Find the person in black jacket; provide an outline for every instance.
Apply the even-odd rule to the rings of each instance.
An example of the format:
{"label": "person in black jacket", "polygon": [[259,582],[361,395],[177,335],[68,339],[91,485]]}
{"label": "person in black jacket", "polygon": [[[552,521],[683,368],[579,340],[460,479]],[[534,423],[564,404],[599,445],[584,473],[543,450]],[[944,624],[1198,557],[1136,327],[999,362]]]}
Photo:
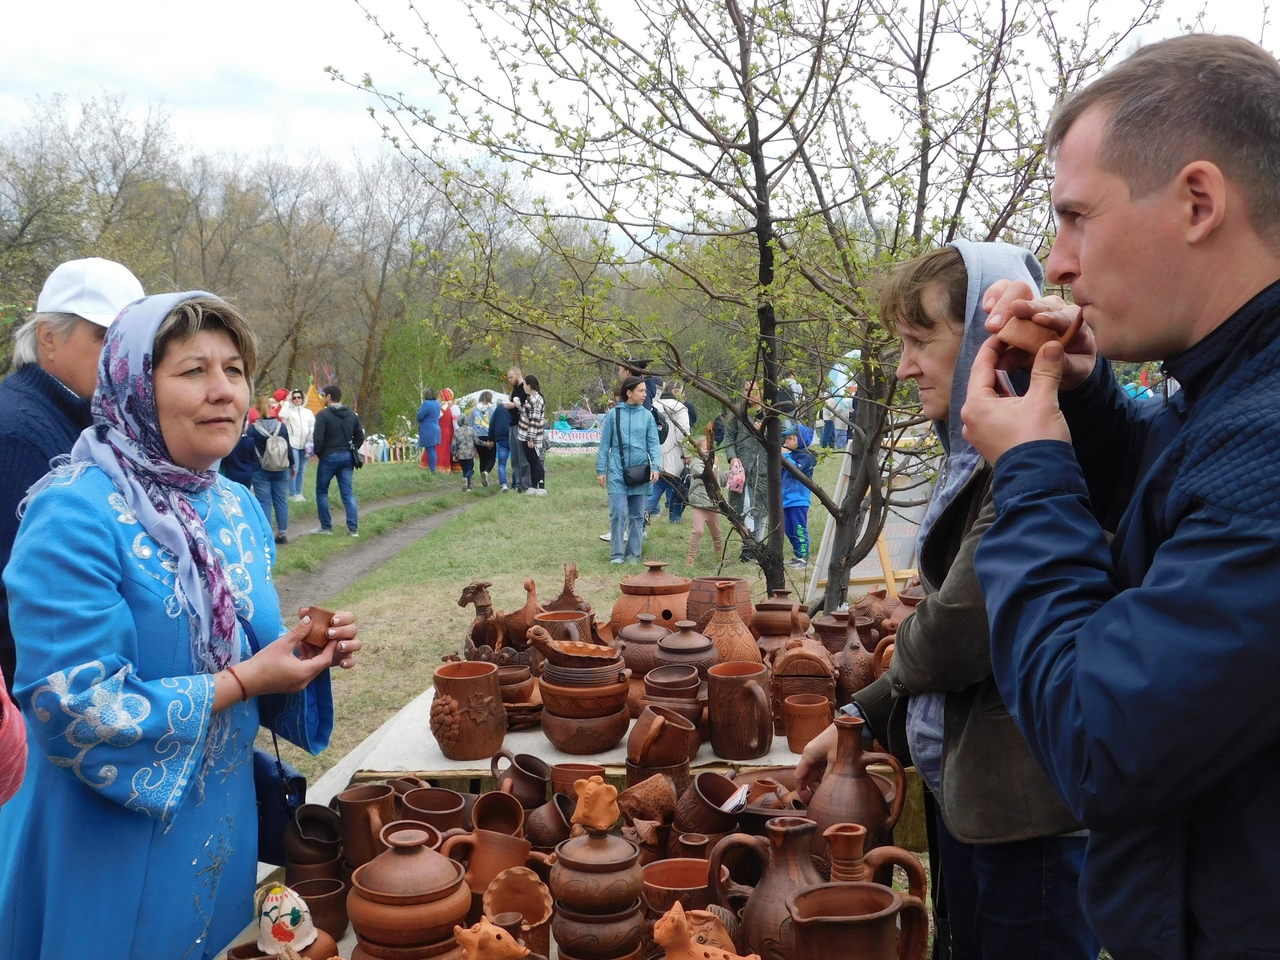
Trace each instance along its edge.
{"label": "person in black jacket", "polygon": [[313,530],[313,534],[332,534],[332,521],[329,505],[329,488],[332,479],[336,476],[345,511],[347,528],[351,537],[358,537],[358,510],[352,487],[353,477],[353,452],[363,444],[365,436],[360,419],[352,410],[341,403],[342,391],[337,385],[329,385],[320,390],[327,406],[317,415],[313,436],[314,447],[318,462],[316,478],[316,498],[319,527]]}

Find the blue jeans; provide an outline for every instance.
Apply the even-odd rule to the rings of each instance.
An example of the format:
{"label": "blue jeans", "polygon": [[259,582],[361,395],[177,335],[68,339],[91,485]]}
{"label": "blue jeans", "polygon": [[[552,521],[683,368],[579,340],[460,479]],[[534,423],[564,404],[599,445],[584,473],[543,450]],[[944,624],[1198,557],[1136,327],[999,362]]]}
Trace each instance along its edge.
{"label": "blue jeans", "polygon": [[500,485],[507,485],[507,462],[510,455],[510,447],[508,439],[495,439],[496,462]]}
{"label": "blue jeans", "polygon": [[332,520],[329,503],[329,488],[331,480],[336,476],[345,512],[348,531],[354,533],[358,531],[358,510],[352,487],[354,469],[351,462],[351,454],[347,451],[338,451],[321,457],[318,464],[316,476],[316,498],[317,514],[321,528],[327,530],[332,529]]}
{"label": "blue jeans", "polygon": [[531,485],[530,468],[525,454],[526,448],[517,435],[517,427],[513,426],[510,430],[508,439],[511,458],[512,486],[518,491],[522,491]]}
{"label": "blue jeans", "polygon": [[820,446],[824,448],[832,448],[835,444],[835,438],[836,434],[834,420],[827,420],[823,422],[820,442]]}
{"label": "blue jeans", "polygon": [[654,515],[660,511],[660,506],[664,493],[666,494],[668,510],[671,522],[677,523],[681,522],[684,506],[685,490],[680,486],[672,483],[664,476],[660,475],[658,480],[654,483],[645,508],[650,515]]}
{"label": "blue jeans", "polygon": [[1100,946],[1084,916],[1079,897],[1079,879],[1086,841],[1086,837],[1046,837],[1005,843],[966,844],[949,835],[940,814],[936,817],[944,896],[952,937],[951,960],[993,960],[1012,957],[1021,960],[1096,960]]}
{"label": "blue jeans", "polygon": [[[611,559],[640,559],[643,542],[645,493],[608,493],[610,521],[611,543]],[[624,541],[626,554],[624,558]]]}
{"label": "blue jeans", "polygon": [[288,494],[289,482],[289,474],[287,470],[275,471],[267,471],[260,469],[255,469],[253,477],[253,491],[270,523],[272,508],[274,504],[277,534],[286,534],[289,522]]}
{"label": "blue jeans", "polygon": [[305,448],[296,449],[291,447],[290,452],[295,472],[289,480],[289,495],[302,495],[304,473],[308,458],[305,453]]}

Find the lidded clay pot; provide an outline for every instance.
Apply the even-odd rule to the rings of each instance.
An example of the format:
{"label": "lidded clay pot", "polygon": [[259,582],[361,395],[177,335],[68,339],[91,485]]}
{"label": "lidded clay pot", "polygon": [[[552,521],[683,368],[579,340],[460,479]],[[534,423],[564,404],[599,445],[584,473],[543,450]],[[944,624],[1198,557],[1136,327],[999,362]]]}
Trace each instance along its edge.
{"label": "lidded clay pot", "polygon": [[586,835],[564,841],[556,847],[557,860],[551,871],[550,888],[553,897],[569,909],[589,913],[611,913],[629,907],[640,895],[643,882],[643,873],[638,861],[640,852],[637,846],[628,840],[611,835],[601,830],[590,829]]}
{"label": "lidded clay pot", "polygon": [[762,639],[767,636],[788,637],[792,635],[791,615],[793,611],[799,612],[800,632],[807,632],[810,625],[810,619],[799,600],[791,598],[791,591],[782,589],[772,590],[769,598],[761,601],[755,605],[755,611],[750,621],[750,625],[754,633]]}
{"label": "lidded clay pot", "polygon": [[675,624],[676,630],[660,640],[655,655],[655,666],[679,665],[683,664],[695,666],[698,670],[700,678],[705,681],[708,667],[721,662],[721,656],[716,646],[708,636],[694,631],[694,623],[689,620],[680,620]]}
{"label": "lidded clay pot", "polygon": [[403,830],[389,837],[390,848],[354,872],[347,903],[350,919],[359,937],[381,944],[396,946],[414,946],[434,943],[450,935],[454,925],[462,922],[471,906],[471,892],[464,881],[464,867],[428,848],[429,837],[425,831]]}
{"label": "lidded clay pot", "polygon": [[656,615],[649,613],[637,614],[636,622],[628,625],[616,633],[616,637],[625,644],[622,649],[625,664],[632,672],[633,680],[642,679],[655,665],[654,659],[660,640],[672,631],[656,623]]}
{"label": "lidded clay pot", "polygon": [[621,595],[612,610],[610,625],[615,638],[622,628],[636,622],[640,612],[653,614],[658,624],[670,630],[677,621],[685,619],[691,579],[664,572],[665,561],[645,561],[646,572],[628,578],[620,583]]}

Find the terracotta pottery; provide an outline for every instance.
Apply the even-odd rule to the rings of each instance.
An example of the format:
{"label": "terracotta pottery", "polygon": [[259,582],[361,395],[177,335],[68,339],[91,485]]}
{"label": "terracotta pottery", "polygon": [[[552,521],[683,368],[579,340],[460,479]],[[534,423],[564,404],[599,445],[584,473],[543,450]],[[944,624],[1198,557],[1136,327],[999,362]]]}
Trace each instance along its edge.
{"label": "terracotta pottery", "polygon": [[352,923],[361,938],[391,946],[421,946],[437,942],[451,933],[453,926],[464,918],[471,904],[471,892],[465,884],[462,866],[425,847],[427,834],[407,832],[395,834],[391,848],[369,863],[356,869],[346,906]]}
{"label": "terracotta pottery", "polygon": [[620,583],[621,595],[613,608],[609,624],[616,638],[623,627],[636,622],[640,613],[651,613],[658,624],[670,630],[677,621],[686,619],[687,602],[691,583],[691,579],[666,573],[663,569],[669,564],[661,561],[645,561],[646,572],[628,578]]}
{"label": "terracotta pottery", "polygon": [[[661,949],[666,960],[749,960],[753,957],[740,957],[734,951],[730,942],[730,947],[709,944],[709,936],[702,928],[707,918],[714,919],[707,911],[700,910],[686,911],[682,904],[677,902],[653,924],[654,949]],[[727,935],[722,928],[709,935],[717,938]]]}
{"label": "terracotta pottery", "polygon": [[767,688],[768,678],[767,669],[759,662],[730,661],[712,666],[708,671],[708,709],[711,725],[711,746],[716,755],[728,760],[748,760],[764,756],[772,747],[774,729]]}
{"label": "terracotta pottery", "polygon": [[690,763],[686,760],[680,763],[658,768],[641,766],[626,760],[626,768],[625,785],[630,788],[656,774],[660,774],[668,778],[672,784],[678,797],[684,793],[691,781]]}
{"label": "terracotta pottery", "polygon": [[425,845],[431,850],[438,850],[444,840],[441,833],[428,823],[414,820],[402,819],[390,822],[383,827],[379,834],[379,839],[384,849],[392,847],[391,838],[396,835],[408,831],[422,832],[427,834],[428,838]]}
{"label": "terracotta pottery", "polygon": [[786,721],[788,749],[793,753],[800,754],[812,739],[826,729],[834,718],[833,704],[827,697],[820,694],[797,694],[786,697],[783,705]]}
{"label": "terracotta pottery", "polygon": [[847,641],[847,615],[842,619],[830,614],[826,614],[812,619],[811,626],[819,641],[826,650],[833,655],[841,651]]}
{"label": "terracotta pottery", "polygon": [[833,825],[823,832],[828,845],[832,882],[871,881],[886,867],[899,866],[904,870],[908,881],[908,892],[921,900],[925,899],[927,879],[923,865],[918,857],[902,848],[890,845],[881,846],[863,854],[867,829],[860,824],[845,823]]}
{"label": "terracotta pottery", "polygon": [[709,736],[709,725],[704,724],[706,706],[704,701],[660,698],[645,696],[638,702],[642,712],[645,707],[664,708],[677,714],[694,726],[694,730],[690,737],[688,760],[694,760],[700,743]]}
{"label": "terracotta pottery", "polygon": [[678,902],[685,910],[704,909],[710,904],[712,895],[709,883],[710,863],[704,858],[671,858],[652,863],[643,868],[642,898],[647,909],[651,915],[658,916],[664,914]]}
{"label": "terracotta pottery", "polygon": [[473,829],[489,831],[522,838],[525,815],[523,805],[514,796],[498,791],[490,791],[479,796],[472,808],[472,817]]}
{"label": "terracotta pottery", "polygon": [[[673,829],[669,847],[670,859],[694,859],[707,860],[714,844],[710,835],[694,832],[676,834]],[[716,837],[728,836],[721,834]]]}
{"label": "terracotta pottery", "polygon": [[[522,704],[530,701],[537,681],[529,672],[528,666],[517,668],[526,674],[523,679],[507,682],[500,682],[499,691],[504,704]],[[508,668],[500,667],[500,672]]]}
{"label": "terracotta pottery", "polygon": [[357,936],[357,944],[352,949],[351,960],[464,960],[464,955],[454,936],[451,935],[435,943],[420,946],[406,947],[395,947],[376,943]]}
{"label": "terracotta pottery", "polygon": [[[496,789],[514,796],[526,810],[540,806],[546,799],[551,779],[551,767],[538,757],[528,754],[515,755],[504,749],[497,752],[491,760],[491,772],[495,780]],[[500,770],[501,761],[506,761],[506,767]]]}
{"label": "terracotta pottery", "polygon": [[924,960],[928,946],[928,913],[922,900],[878,884],[846,882],[823,884],[798,891],[787,900],[788,921],[784,926],[781,942],[770,944],[764,956],[770,958],[781,957],[787,960],[828,960],[838,956],[857,957],[861,960]]}
{"label": "terracotta pottery", "polygon": [[338,941],[344,937],[349,923],[346,904],[347,900],[347,890],[342,881],[336,878],[323,878],[300,881],[289,886],[306,902],[316,926]]}
{"label": "terracotta pottery", "polygon": [[566,611],[558,610],[536,613],[533,618],[535,624],[544,628],[549,632],[553,640],[591,642],[590,614],[582,611]]}
{"label": "terracotta pottery", "polygon": [[[675,623],[676,630],[659,641],[658,650],[655,655],[655,661],[659,667],[678,665],[684,665],[697,667],[701,681],[706,679],[706,672],[709,667],[721,661],[720,652],[710,638],[693,630],[693,621],[681,620]],[[645,679],[647,687],[650,679],[648,674]]]}
{"label": "terracotta pottery", "polygon": [[860,636],[856,628],[852,625],[847,628],[845,643],[840,652],[833,657],[836,669],[837,695],[840,703],[847,703],[855,693],[871,683],[876,678],[873,653],[862,646]]}
{"label": "terracotta pottery", "polygon": [[551,799],[539,807],[526,813],[525,835],[536,849],[544,851],[552,850],[560,843],[568,839],[571,833],[570,819],[574,810],[574,800],[563,794],[554,794]]}
{"label": "terracotta pottery", "polygon": [[560,666],[549,663],[544,664],[541,680],[562,687],[594,687],[618,682],[621,678],[624,667],[624,661],[620,657],[602,663],[579,667]]}
{"label": "terracotta pottery", "polygon": [[669,821],[673,817],[678,797],[672,781],[664,775],[656,774],[617,794],[617,803],[622,815],[630,821],[640,819],[661,822]]}
{"label": "terracotta pottery", "polygon": [[556,861],[551,870],[549,887],[559,906],[588,914],[614,913],[628,907],[640,896],[643,879],[642,869],[638,863],[639,851],[635,844],[599,829],[589,829],[586,835],[566,840],[556,848]]}
{"label": "terracotta pottery", "polygon": [[645,706],[632,728],[628,737],[627,758],[634,764],[648,766],[667,766],[685,759],[692,760],[697,751],[700,741],[697,728],[693,722],[673,710],[659,706]]}
{"label": "terracotta pottery", "polygon": [[384,824],[394,821],[394,790],[385,784],[363,784],[348,788],[338,795],[338,809],[343,831],[343,847],[345,860],[354,867],[358,867],[374,859],[384,848],[378,838]]}
{"label": "terracotta pottery", "polygon": [[721,805],[727,801],[738,788],[729,777],[710,771],[705,771],[697,775],[678,801],[674,821],[676,828],[682,833],[689,832],[709,834],[730,832],[736,827],[736,815],[721,810]]}
{"label": "terracotta pottery", "polygon": [[667,858],[670,835],[670,825],[658,821],[635,819],[622,827],[621,832],[622,837],[635,844],[640,852],[638,862],[642,867],[649,863]]}
{"label": "terracotta pottery", "polygon": [[342,844],[342,824],[339,815],[328,807],[317,804],[302,804],[296,812],[293,819],[286,827],[283,839],[287,862],[298,864],[317,864],[330,862],[340,853]]}
{"label": "terracotta pottery", "polygon": [[442,833],[454,829],[464,828],[464,799],[462,795],[452,790],[435,787],[422,787],[405,794],[402,801],[410,819],[419,820],[430,824]]}
{"label": "terracotta pottery", "polygon": [[622,679],[614,683],[596,686],[562,686],[551,682],[544,678],[540,682],[539,686],[544,708],[544,718],[548,712],[561,717],[580,718],[590,718],[610,715],[626,707],[630,684],[630,672],[624,669]]}
{"label": "terracotta pottery", "polygon": [[811,820],[797,817],[777,817],[768,821],[764,838],[735,833],[721,840],[712,851],[709,859],[710,879],[714,900],[729,908],[729,891],[722,879],[721,867],[736,849],[754,855],[760,862],[761,878],[752,891],[742,912],[742,925],[737,946],[741,949],[761,954],[768,942],[780,942],[780,930],[787,915],[785,899],[799,890],[823,882],[811,860],[811,844],[817,828]]}
{"label": "terracotta pottery", "polygon": [[482,901],[484,914],[492,920],[499,914],[507,912],[518,912],[522,918],[521,930],[522,938],[531,950],[545,957],[550,955],[550,925],[553,914],[553,899],[548,888],[533,871],[526,867],[512,867],[497,874],[484,893]]}
{"label": "terracotta pottery", "polygon": [[785,648],[773,658],[769,685],[771,708],[773,712],[776,734],[786,733],[784,702],[787,696],[805,694],[820,695],[827,699],[834,712],[836,692],[835,667],[830,654],[812,637],[789,639]]}
{"label": "terracotta pottery", "polygon": [[628,668],[632,670],[633,677],[642,679],[655,665],[654,659],[659,641],[671,631],[669,629],[656,623],[656,616],[650,613],[640,613],[635,622],[624,627],[615,634],[618,644]]}
{"label": "terracotta pottery", "polygon": [[762,663],[762,657],[754,636],[750,629],[737,612],[734,596],[734,583],[730,581],[718,581],[717,609],[701,632],[711,639],[719,653],[721,662],[740,661]]}
{"label": "terracotta pottery", "polygon": [[697,666],[692,664],[674,664],[652,668],[644,677],[646,695],[666,699],[683,699],[696,700],[703,679]]}
{"label": "terracotta pottery", "polygon": [[627,957],[640,946],[643,933],[643,908],[638,896],[632,905],[616,912],[595,914],[574,910],[557,900],[551,930],[561,958],[573,957],[582,960],[607,960]]}
{"label": "terracotta pottery", "polygon": [[798,625],[800,634],[808,631],[810,624],[810,618],[798,600],[791,598],[791,590],[771,590],[770,597],[756,604],[753,616],[749,622],[752,630],[758,637],[758,641],[763,648],[767,637],[779,637],[785,639],[793,634],[792,613],[798,614]]}
{"label": "terracotta pottery", "polygon": [[511,867],[540,865],[545,868],[551,862],[546,855],[533,850],[528,840],[486,830],[478,829],[467,835],[455,836],[445,841],[440,852],[466,866],[465,878],[467,885],[475,896],[481,896],[489,884],[498,873]]}
{"label": "terracotta pottery", "polygon": [[[808,804],[808,815],[817,825],[820,832],[837,823],[859,823],[866,827],[868,832],[866,845],[868,849],[891,842],[893,828],[900,816],[905,798],[905,777],[901,763],[893,755],[863,751],[862,743],[863,720],[838,715],[834,722],[837,729],[837,752]],[[880,788],[867,772],[867,766],[873,763],[884,763],[893,767],[895,794],[892,808],[887,802]],[[828,856],[826,841],[820,836],[814,844],[815,852],[824,858]]]}
{"label": "terracotta pottery", "polygon": [[725,576],[705,576],[692,579],[687,610],[687,617],[695,623],[694,629],[700,631],[709,621],[717,606],[718,591],[717,583],[729,581],[734,583],[734,598],[737,611],[743,622],[750,624],[753,618],[753,608],[750,596],[750,582],[744,578]]}
{"label": "terracotta pottery", "polygon": [[392,788],[395,794],[394,800],[395,814],[396,819],[410,819],[408,811],[403,802],[404,796],[412,790],[430,786],[429,782],[413,776],[400,777],[387,779],[385,783]]}
{"label": "terracotta pottery", "polygon": [[541,720],[543,731],[549,741],[561,752],[574,755],[596,755],[611,749],[619,743],[626,734],[631,718],[624,700],[620,710],[608,716],[587,718],[569,718],[556,715],[549,709],[544,709]]}
{"label": "terracotta pottery", "polygon": [[445,757],[455,760],[472,760],[490,757],[501,748],[506,729],[506,715],[500,692],[496,665],[479,661],[464,661],[445,664],[435,669],[434,682],[435,691],[430,712],[430,728]]}
{"label": "terracotta pottery", "polygon": [[518,913],[500,915],[498,923],[483,916],[474,924],[468,927],[459,925],[454,928],[455,939],[463,950],[464,960],[522,960],[530,956],[531,950],[520,942],[521,917]]}
{"label": "terracotta pottery", "polygon": [[592,776],[603,776],[606,772],[605,767],[599,764],[580,762],[565,762],[555,764],[551,767],[553,792],[576,798],[575,782],[580,779],[587,779]]}
{"label": "terracotta pottery", "polygon": [[299,864],[287,860],[285,866],[285,882],[287,886],[293,887],[302,882],[313,879],[333,879],[344,880],[343,873],[342,855],[340,851],[335,857],[328,861],[318,864]]}

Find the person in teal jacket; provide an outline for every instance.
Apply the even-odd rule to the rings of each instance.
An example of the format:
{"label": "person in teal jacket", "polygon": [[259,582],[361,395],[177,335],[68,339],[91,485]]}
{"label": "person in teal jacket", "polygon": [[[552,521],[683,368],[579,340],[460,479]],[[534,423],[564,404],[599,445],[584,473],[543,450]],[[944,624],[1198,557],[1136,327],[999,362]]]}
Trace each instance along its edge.
{"label": "person in teal jacket", "polygon": [[[610,514],[611,562],[621,564],[626,559],[640,562],[644,524],[644,509],[651,483],[657,480],[661,456],[656,423],[650,411],[644,405],[647,388],[643,378],[628,375],[619,387],[619,402],[604,417],[596,466],[598,483],[607,490]],[[644,483],[629,485],[624,480],[624,463],[627,468],[642,465],[649,466]]]}

